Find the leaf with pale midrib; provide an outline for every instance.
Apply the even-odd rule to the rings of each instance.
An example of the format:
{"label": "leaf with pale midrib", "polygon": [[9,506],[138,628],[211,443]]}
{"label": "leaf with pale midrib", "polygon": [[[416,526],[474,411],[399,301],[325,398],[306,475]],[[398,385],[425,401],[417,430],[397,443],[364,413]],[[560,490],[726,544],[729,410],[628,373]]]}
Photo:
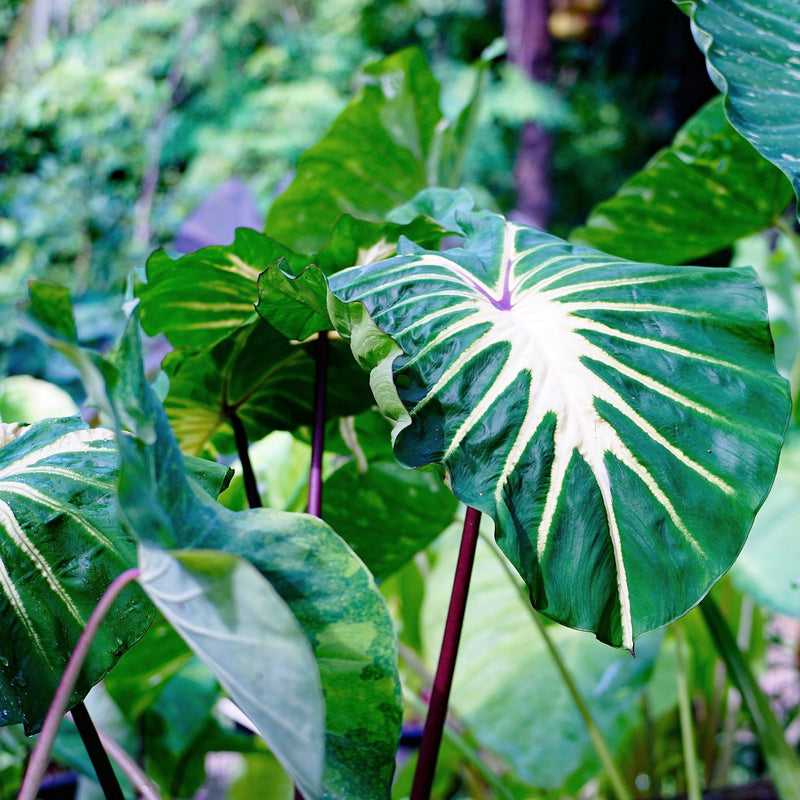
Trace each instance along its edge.
{"label": "leaf with pale midrib", "polygon": [[[551,618],[575,628],[593,630],[603,641],[632,648],[635,638],[686,613],[732,563],[772,482],[789,410],[787,383],[775,372],[763,293],[751,269],[720,270],[641,264],[570,246],[560,239],[485,212],[460,216],[466,246],[442,253],[418,251],[332,276],[329,286],[340,301],[363,303],[373,322],[405,352],[393,361],[394,396],[404,403],[394,442],[396,455],[407,465],[444,464],[458,498],[495,518],[498,542],[528,584],[534,605]],[[373,386],[391,401],[387,370],[373,374]],[[395,358],[372,329],[366,346],[356,334],[354,350],[382,347]]]}

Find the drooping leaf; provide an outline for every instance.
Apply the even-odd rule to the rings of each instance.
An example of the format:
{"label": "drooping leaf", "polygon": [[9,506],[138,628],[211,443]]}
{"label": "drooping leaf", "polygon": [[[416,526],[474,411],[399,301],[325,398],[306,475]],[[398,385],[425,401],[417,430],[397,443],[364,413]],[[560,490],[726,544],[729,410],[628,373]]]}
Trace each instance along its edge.
{"label": "drooping leaf", "polygon": [[[184,453],[200,454],[213,437],[217,451],[230,453],[236,450],[230,422],[231,412],[238,416],[251,440],[258,440],[273,430],[292,430],[301,425],[310,424],[313,418],[315,360],[307,345],[293,344],[257,317],[213,346],[204,348],[183,348],[169,353],[162,365],[170,380],[170,389],[164,404]],[[329,417],[357,413],[370,405],[372,401],[365,376],[354,363],[346,346],[339,341],[331,343],[329,350],[332,377],[329,388],[327,410]]]}
{"label": "drooping leaf", "polygon": [[[287,604],[302,627],[316,657],[326,704],[324,796],[336,800],[371,800],[388,795],[401,720],[400,694],[392,620],[370,573],[347,546],[324,522],[309,516],[262,509],[233,513],[195,491],[186,479],[184,461],[164,413],[144,384],[139,406],[157,433],[152,446],[130,437],[123,443],[120,503],[127,520],[142,541],[165,547],[224,551],[247,559],[267,578]],[[128,352],[134,352],[138,344],[133,321],[126,335]],[[125,363],[130,371],[142,362],[130,356]]]}
{"label": "drooping leaf", "polygon": [[443,121],[439,105],[439,88],[420,49],[406,49],[365,67],[364,88],[340,115],[319,143],[305,152],[299,161],[294,181],[272,204],[265,223],[269,235],[297,251],[314,253],[323,247],[340,216],[345,213],[376,220],[426,187],[438,183],[437,131]]}
{"label": "drooping leaf", "polygon": [[[116,575],[135,564],[135,544],[119,525],[116,504],[118,450],[112,431],[88,428],[79,417],[43,421],[22,429],[16,438],[0,447],[0,606],[4,620],[0,637],[0,725],[23,722],[28,733],[38,731],[68,660],[94,606]],[[137,589],[127,590],[99,632],[69,703],[74,706],[109,671],[121,654],[145,632],[153,610]]]}
{"label": "drooping leaf", "polygon": [[201,550],[169,552],[141,545],[139,558],[141,571],[140,583],[154,603],[197,655],[206,663],[232,698],[245,712],[289,772],[304,795],[310,798],[322,798],[322,776],[324,761],[325,708],[314,655],[301,627],[284,601],[268,581],[244,559],[225,553]]}
{"label": "drooping leaf", "polygon": [[630,260],[653,260],[666,264],[680,264],[729,246],[737,240],[770,227],[786,209],[791,199],[791,188],[780,171],[762,157],[730,125],[725,118],[721,98],[715,98],[683,126],[669,148],[661,151],[638,173],[628,180],[614,196],[593,209],[585,225],[572,232],[571,241],[576,244],[585,244]]}
{"label": "drooping leaf", "polygon": [[726,108],[731,124],[767,159],[777,166],[791,181],[796,194],[800,196],[800,48],[800,4],[793,0],[674,0],[690,13],[695,40],[706,57],[709,74],[717,87],[726,97]]}
{"label": "drooping leaf", "polygon": [[[458,503],[438,476],[429,470],[410,470],[399,465],[391,452],[388,426],[377,412],[370,412],[343,423],[349,427],[348,443],[354,456],[325,479],[323,493],[324,498],[323,517],[354,549],[378,581],[394,573],[416,553],[424,548],[451,523]],[[370,443],[362,440],[379,438],[381,447],[378,453],[367,455]]]}
{"label": "drooping leaf", "polygon": [[534,606],[564,625],[594,631],[603,641],[632,648],[634,639],[673,620],[693,606],[736,557],[772,481],[789,407],[786,383],[774,370],[763,292],[752,271],[670,267],[636,263],[573,247],[543,232],[506,222],[496,214],[462,216],[466,247],[439,253],[419,251],[331,277],[331,290],[341,301],[362,303],[375,325],[395,340],[405,355],[399,356],[368,326],[366,343],[358,330],[353,336],[356,353],[382,350],[371,378],[399,422],[394,445],[397,458],[412,467],[438,462],[447,468],[455,495],[495,519],[498,542],[528,584]]}
{"label": "drooping leaf", "polygon": [[[546,790],[572,796],[602,768],[584,723],[560,675],[542,636],[538,633],[524,601],[488,544],[479,540],[451,698],[453,712],[465,722],[480,746],[501,756],[517,779],[542,792]],[[588,634],[549,625],[549,634],[613,752],[621,752],[630,735],[641,726],[640,699],[651,675],[662,637],[657,635],[645,638],[633,660],[628,653],[607,649]],[[436,562],[427,580],[422,613],[423,656],[433,667],[441,642],[459,540],[460,526],[455,526],[436,543]],[[534,791],[523,796],[539,796]]]}

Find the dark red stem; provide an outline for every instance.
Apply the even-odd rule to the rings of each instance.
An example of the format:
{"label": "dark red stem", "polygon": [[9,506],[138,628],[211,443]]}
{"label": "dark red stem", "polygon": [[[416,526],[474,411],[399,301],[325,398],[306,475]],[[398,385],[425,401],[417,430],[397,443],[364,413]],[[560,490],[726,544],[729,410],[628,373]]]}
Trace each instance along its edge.
{"label": "dark red stem", "polygon": [[260,508],[262,505],[252,464],[249,455],[249,443],[244,425],[234,408],[229,408],[227,412],[233,431],[238,454],[242,467],[242,472],[248,504],[252,508]]}
{"label": "dark red stem", "polygon": [[72,718],[96,773],[98,781],[105,796],[106,800],[124,800],[124,795],[105,749],[84,703],[80,702],[71,709]]}
{"label": "dark red stem", "polygon": [[316,362],[314,414],[311,463],[309,479],[308,502],[307,513],[317,517],[321,517],[322,497],[322,459],[324,448],[328,355],[328,331],[321,331],[318,336]]}
{"label": "dark red stem", "polygon": [[428,800],[430,796],[447,713],[447,709],[463,622],[478,536],[480,520],[480,512],[470,506],[467,510],[440,655],[432,689],[429,709],[423,732],[410,800]]}

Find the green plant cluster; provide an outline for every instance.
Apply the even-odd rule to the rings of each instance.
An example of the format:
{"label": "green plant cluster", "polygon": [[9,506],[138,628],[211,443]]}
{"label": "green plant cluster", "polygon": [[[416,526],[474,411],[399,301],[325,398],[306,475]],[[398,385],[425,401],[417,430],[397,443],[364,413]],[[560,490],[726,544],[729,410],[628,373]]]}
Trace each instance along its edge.
{"label": "green plant cluster", "polygon": [[[24,426],[11,417],[42,384],[20,383],[0,399],[1,608],[8,624],[0,639],[0,715],[36,733],[87,617],[116,575],[136,567],[139,586],[126,588],[90,652],[69,704],[86,700],[100,725],[134,750],[163,797],[188,797],[202,785],[207,752],[239,752],[231,796],[371,799],[408,797],[416,758],[398,752],[401,726],[421,719],[443,631],[464,503],[484,516],[448,727],[432,797],[533,798],[575,795],[595,779],[619,798],[697,789],[700,769],[707,782],[734,779],[736,706],[725,703],[714,660],[720,658],[744,702],[772,779],[785,800],[800,793],[800,765],[729,629],[732,623],[761,647],[751,605],[797,615],[791,545],[783,542],[796,487],[797,323],[794,286],[800,263],[796,219],[788,210],[798,183],[800,145],[787,122],[800,97],[798,73],[787,61],[800,20],[793,0],[775,0],[781,15],[744,9],[732,27],[723,1],[684,5],[722,95],[706,104],[656,156],[565,240],[481,209],[459,185],[490,63],[480,58],[462,108],[443,113],[439,85],[420,49],[404,49],[365,67],[358,89],[321,139],[300,154],[292,183],[270,204],[264,232],[240,228],[233,242],[174,258],[161,249],[150,256],[128,299],[137,303],[116,346],[102,355],[86,345],[67,290],[37,279],[28,286],[27,329],[75,365],[99,424],[87,426],[64,395],[53,394],[48,418]],[[3,790],[12,795],[20,781],[22,741],[11,728],[0,738]],[[152,387],[144,370],[141,332],[165,336],[171,348]],[[61,759],[89,773],[71,730],[55,746]],[[224,697],[231,698],[261,737],[239,733],[225,714]],[[708,701],[706,723],[691,730],[687,687]],[[685,266],[730,246],[736,255],[729,269]],[[749,545],[744,540],[775,479]]]}

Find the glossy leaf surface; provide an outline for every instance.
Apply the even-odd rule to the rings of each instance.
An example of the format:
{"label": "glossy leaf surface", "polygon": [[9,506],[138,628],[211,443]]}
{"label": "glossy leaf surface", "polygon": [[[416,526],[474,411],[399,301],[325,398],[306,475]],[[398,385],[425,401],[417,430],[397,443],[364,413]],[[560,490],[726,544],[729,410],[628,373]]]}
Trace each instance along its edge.
{"label": "glossy leaf surface", "polygon": [[666,264],[681,264],[729,246],[736,240],[771,227],[791,201],[791,188],[782,173],[763,158],[725,120],[721,97],[711,101],[679,131],[670,147],[660,152],[638,173],[628,180],[614,196],[593,209],[585,225],[575,230],[570,237],[574,244],[585,244],[633,261],[653,260]]}
{"label": "glossy leaf surface", "polygon": [[[343,302],[362,302],[371,318],[406,353],[392,362],[395,395],[406,408],[395,433],[395,453],[406,465],[444,464],[458,498],[495,518],[498,542],[528,584],[534,606],[562,624],[593,631],[605,642],[632,648],[635,638],[676,618],[694,605],[736,557],[772,480],[789,409],[787,386],[774,370],[763,292],[751,270],[688,269],[636,263],[573,247],[543,232],[509,223],[497,215],[482,213],[462,217],[466,246],[441,253],[418,251],[331,277],[331,289]],[[354,333],[354,350],[385,348],[383,364],[396,357],[372,330],[366,344]],[[391,402],[392,395],[376,370],[372,381]],[[658,575],[660,591],[653,592],[653,575]]]}
{"label": "glossy leaf surface", "polygon": [[693,34],[698,45],[705,54],[710,76],[719,90],[726,95],[726,106],[731,124],[766,158],[782,170],[800,197],[800,43],[800,4],[793,0],[676,0],[691,16]]}
{"label": "glossy leaf surface", "polygon": [[[116,486],[119,457],[113,432],[102,429],[90,429],[77,417],[44,421],[18,430],[16,438],[0,446],[0,608],[4,621],[0,638],[0,724],[23,722],[28,733],[38,730],[76,642],[100,596],[117,575],[135,563],[135,543],[120,527],[116,507]],[[74,706],[115,663],[120,655],[146,631],[153,609],[137,589],[127,590],[98,634],[71,700]]]}
{"label": "glossy leaf surface", "polygon": [[325,244],[338,218],[345,213],[375,219],[381,218],[393,208],[410,199],[421,189],[438,182],[436,142],[437,128],[442,120],[439,104],[439,87],[420,49],[406,49],[366,67],[364,77],[365,84],[359,95],[349,104],[319,143],[305,152],[299,161],[294,181],[273,203],[267,216],[266,231],[273,237],[298,251],[315,252]]}
{"label": "glossy leaf surface", "polygon": [[310,645],[292,612],[274,588],[245,560],[226,553],[198,550],[172,553],[144,546],[140,550],[141,585],[165,617],[217,677],[222,685],[253,722],[266,742],[292,775],[303,794],[311,799],[321,797],[324,748],[325,709],[316,663]]}

